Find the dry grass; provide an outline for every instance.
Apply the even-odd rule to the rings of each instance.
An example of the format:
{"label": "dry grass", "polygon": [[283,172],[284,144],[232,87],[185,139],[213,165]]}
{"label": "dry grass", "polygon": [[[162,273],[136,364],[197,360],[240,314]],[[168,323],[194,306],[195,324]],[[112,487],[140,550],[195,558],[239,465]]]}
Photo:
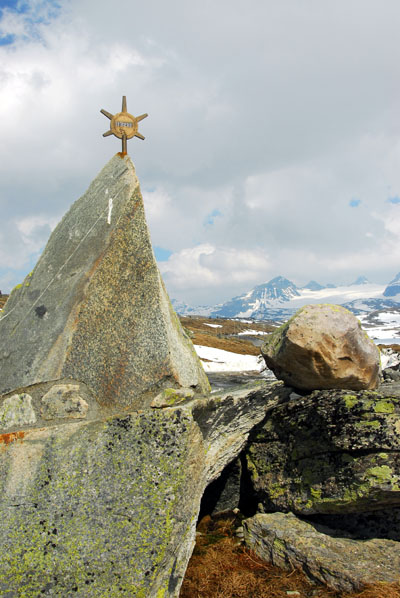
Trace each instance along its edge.
{"label": "dry grass", "polygon": [[239,543],[234,535],[235,517],[213,521],[209,516],[202,521],[197,528],[203,532],[198,536],[195,549],[187,570],[179,598],[287,598],[291,595],[296,598],[400,598],[400,584],[377,584],[366,587],[361,591],[353,593],[336,592],[325,587],[311,584],[300,571],[294,570],[289,573],[261,560],[252,552]]}
{"label": "dry grass", "polygon": [[[184,327],[189,333],[194,344],[217,348],[240,354],[259,355],[261,350],[249,341],[232,336],[247,330],[257,330],[265,332],[271,332],[276,328],[266,323],[246,323],[233,320],[202,318],[204,317],[186,317],[182,316],[180,319]],[[218,328],[213,327],[217,324]],[[207,326],[211,324],[214,326]]]}
{"label": "dry grass", "polygon": [[192,342],[195,344],[224,350],[239,354],[248,355],[260,355],[260,348],[255,346],[251,342],[238,339],[230,339],[222,338],[206,333],[195,333],[191,338]]}
{"label": "dry grass", "polygon": [[297,572],[287,573],[261,561],[255,554],[240,545],[232,537],[225,537],[200,551],[198,545],[189,565],[179,598],[287,598],[287,591],[301,591],[302,597],[307,595],[303,590],[309,591],[311,585]]}

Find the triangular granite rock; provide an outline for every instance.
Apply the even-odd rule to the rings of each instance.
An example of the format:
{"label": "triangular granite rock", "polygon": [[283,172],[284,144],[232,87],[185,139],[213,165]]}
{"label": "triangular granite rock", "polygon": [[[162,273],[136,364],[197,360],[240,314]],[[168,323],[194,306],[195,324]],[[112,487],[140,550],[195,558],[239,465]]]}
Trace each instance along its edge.
{"label": "triangular granite rock", "polygon": [[105,409],[146,407],[160,390],[167,387],[191,387],[200,393],[209,391],[208,381],[189,338],[185,334],[171,306],[155,261],[145,217],[142,197],[133,164],[128,156],[122,157],[118,154],[110,160],[80,199],[74,203],[52,234],[45,249],[34,270],[12,293],[0,318],[0,395],[51,381],[82,384]]}

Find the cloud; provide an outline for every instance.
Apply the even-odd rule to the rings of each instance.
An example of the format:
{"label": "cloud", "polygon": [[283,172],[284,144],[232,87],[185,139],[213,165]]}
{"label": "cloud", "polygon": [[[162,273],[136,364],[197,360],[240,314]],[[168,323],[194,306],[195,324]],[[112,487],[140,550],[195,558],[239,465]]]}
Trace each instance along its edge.
{"label": "cloud", "polygon": [[170,256],[167,262],[163,262],[159,264],[160,269],[170,293],[173,297],[193,301],[197,300],[205,304],[215,297],[215,287],[220,294],[222,286],[226,300],[230,297],[234,289],[239,288],[243,290],[255,284],[259,280],[267,276],[270,265],[268,257],[263,250],[240,250],[229,247],[216,247],[210,244],[205,244],[190,248],[186,248]]}
{"label": "cloud", "polygon": [[[398,205],[400,143],[396,117],[400,100],[400,84],[395,75],[400,57],[396,28],[400,13],[397,0],[386,0],[384,9],[374,0],[337,1],[328,5],[313,0],[278,2],[204,1],[200,3],[122,0],[111,14],[109,4],[87,0],[14,2],[9,1],[0,14],[0,36],[10,43],[0,45],[0,90],[2,143],[0,149],[0,268],[14,268],[15,283],[40,250],[52,227],[121,145],[115,138],[101,138],[109,123],[100,112],[100,107],[116,113],[125,94],[132,114],[150,113],[140,126],[146,141],[130,140],[128,147],[141,182],[149,226],[171,293],[179,293],[181,299],[207,303],[225,299],[280,273],[301,282],[313,279],[336,282],[362,274],[384,283],[398,271],[399,232],[396,213],[389,212]],[[0,274],[0,289],[11,284],[9,271]],[[360,201],[363,209],[348,210]]]}

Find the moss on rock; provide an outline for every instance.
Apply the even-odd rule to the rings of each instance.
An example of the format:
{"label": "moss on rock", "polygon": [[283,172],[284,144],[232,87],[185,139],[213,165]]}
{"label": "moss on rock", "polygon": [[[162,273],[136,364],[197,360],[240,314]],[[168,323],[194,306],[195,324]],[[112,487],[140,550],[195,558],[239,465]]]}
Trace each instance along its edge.
{"label": "moss on rock", "polygon": [[400,422],[400,399],[396,397],[383,397],[379,392],[363,391],[351,393],[341,390],[314,391],[311,395],[295,399],[277,406],[269,412],[264,422],[251,432],[247,454],[249,471],[257,498],[264,506],[265,510],[292,511],[299,514],[336,513],[348,513],[400,505],[400,495],[398,491],[400,476],[400,439],[398,433]]}

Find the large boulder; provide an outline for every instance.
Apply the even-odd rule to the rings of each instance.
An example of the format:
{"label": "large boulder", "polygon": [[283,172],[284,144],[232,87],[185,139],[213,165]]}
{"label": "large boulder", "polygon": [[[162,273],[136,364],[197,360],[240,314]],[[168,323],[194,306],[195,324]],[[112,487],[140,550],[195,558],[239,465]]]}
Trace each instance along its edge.
{"label": "large boulder", "polygon": [[300,515],[364,513],[400,506],[400,396],[389,396],[372,391],[347,392],[343,390],[315,391],[307,397],[295,397],[278,405],[269,411],[264,422],[251,432],[246,454],[254,492],[266,511],[291,511]]}
{"label": "large boulder", "polygon": [[372,539],[361,542],[342,533],[335,538],[335,532],[325,527],[313,525],[299,519],[292,514],[274,513],[272,514],[259,514],[244,521],[244,535],[247,546],[256,552],[259,557],[280,567],[291,570],[301,568],[311,581],[323,583],[336,590],[343,591],[359,590],[364,584],[380,582],[398,582],[400,567],[400,543],[383,539]]}
{"label": "large boulder", "polygon": [[204,490],[242,450],[252,427],[264,418],[267,407],[283,399],[288,392],[281,384],[269,388],[265,386],[207,398],[177,400],[177,405],[99,417],[96,401],[87,396],[88,409],[86,419],[77,420],[75,408],[62,420],[49,421],[42,416],[40,399],[35,395],[29,402],[25,395],[14,401],[21,419],[6,430],[0,428],[0,539],[2,547],[0,554],[0,595],[9,598],[45,596],[91,598],[105,598],[109,596],[147,598],[176,598],[195,542],[195,527]]}
{"label": "large boulder", "polygon": [[261,351],[267,365],[274,373],[277,378],[294,387],[305,390],[339,388],[359,390],[376,388],[379,383],[379,350],[361,327],[360,323],[351,312],[338,305],[323,304],[325,305],[308,305],[302,308],[284,325],[270,336],[262,347]]}
{"label": "large boulder", "polygon": [[148,405],[157,393],[168,387],[191,387],[198,393],[209,392],[209,383],[190,340],[184,332],[172,308],[155,261],[145,217],[142,197],[134,167],[129,157],[117,154],[110,160],[80,199],[76,201],[53,232],[34,270],[12,293],[0,317],[0,395],[10,394],[15,389],[41,388],[42,396],[49,391],[49,382],[78,386],[77,396],[89,393],[98,405],[107,410],[137,408]]}
{"label": "large boulder", "polygon": [[153,255],[139,185],[131,160],[117,154],[95,179],[84,196],[75,203],[53,233],[35,269],[12,293],[0,318],[0,564],[0,595],[8,598],[45,596],[91,598],[119,597],[154,598],[176,598],[194,544],[196,523],[203,491],[242,450],[251,428],[263,419],[268,403],[275,403],[289,392],[281,385],[209,397],[209,383],[191,342],[184,332],[170,304]]}

